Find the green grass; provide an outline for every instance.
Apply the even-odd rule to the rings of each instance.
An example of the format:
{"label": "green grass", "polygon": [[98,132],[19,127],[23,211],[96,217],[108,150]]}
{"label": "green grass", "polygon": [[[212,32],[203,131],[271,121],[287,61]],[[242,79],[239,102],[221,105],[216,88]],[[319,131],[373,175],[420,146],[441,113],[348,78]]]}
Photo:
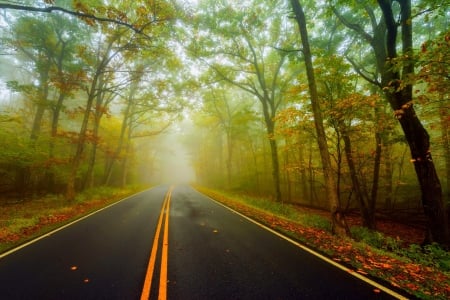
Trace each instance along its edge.
{"label": "green grass", "polygon": [[121,189],[104,187],[88,190],[82,193],[78,194],[73,202],[67,202],[62,195],[48,195],[37,199],[0,205],[0,253],[7,251],[25,242],[92,212],[122,199],[127,196],[148,188],[141,186],[132,186]]}
{"label": "green grass", "polygon": [[326,218],[320,215],[308,214],[300,211],[296,206],[289,204],[274,201],[269,199],[253,197],[245,195],[231,194],[224,192],[219,193],[223,195],[248,206],[267,212],[275,216],[286,219],[294,221],[300,224],[308,227],[312,227],[329,231],[331,231],[331,222]]}
{"label": "green grass", "polygon": [[307,210],[302,210],[297,207],[277,202],[267,199],[256,198],[238,194],[233,194],[200,187],[196,187],[199,191],[224,204],[284,234],[349,267],[355,272],[366,274],[399,288],[421,299],[450,299],[450,253],[444,250],[435,244],[423,247],[416,245],[405,246],[405,242],[362,227],[351,227],[352,238],[332,236],[329,218]]}

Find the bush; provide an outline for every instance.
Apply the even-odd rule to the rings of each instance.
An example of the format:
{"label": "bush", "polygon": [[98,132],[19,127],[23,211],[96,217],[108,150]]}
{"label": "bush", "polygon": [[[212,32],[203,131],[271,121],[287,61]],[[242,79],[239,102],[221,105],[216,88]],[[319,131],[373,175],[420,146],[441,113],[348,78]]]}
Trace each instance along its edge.
{"label": "bush", "polygon": [[399,255],[400,254],[407,257],[416,262],[426,266],[435,267],[444,271],[450,271],[450,253],[445,250],[435,243],[431,244],[423,247],[419,245],[413,244],[409,246],[409,248],[400,251]]}
{"label": "bush", "polygon": [[387,237],[383,234],[379,232],[371,230],[367,228],[358,226],[350,227],[352,237],[357,241],[363,242],[367,244],[376,248],[395,252],[401,249],[401,241],[395,239],[391,237]]}

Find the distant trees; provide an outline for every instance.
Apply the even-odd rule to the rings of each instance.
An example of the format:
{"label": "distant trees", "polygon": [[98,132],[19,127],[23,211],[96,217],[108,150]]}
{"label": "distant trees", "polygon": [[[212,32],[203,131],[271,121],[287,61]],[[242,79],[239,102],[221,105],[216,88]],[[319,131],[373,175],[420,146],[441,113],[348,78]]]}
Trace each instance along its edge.
{"label": "distant trees", "polygon": [[260,103],[265,124],[271,153],[272,171],[275,199],[282,201],[280,182],[280,168],[277,142],[274,136],[275,130],[275,116],[283,102],[284,91],[288,86],[289,82],[293,80],[294,74],[286,67],[288,51],[284,51],[283,47],[289,45],[285,32],[287,24],[283,22],[283,15],[270,13],[279,8],[279,2],[275,1],[266,8],[267,3],[255,3],[250,7],[220,3],[210,3],[204,6],[195,29],[197,31],[190,47],[190,53],[209,66],[214,81],[224,81],[249,93]]}
{"label": "distant trees", "polygon": [[[77,190],[120,181],[114,180],[112,162],[119,160],[125,162],[129,156],[138,155],[133,149],[132,136],[140,131],[141,137],[156,135],[166,128],[180,111],[180,103],[175,94],[166,94],[174,100],[166,102],[162,94],[152,99],[153,103],[148,109],[133,108],[141,117],[161,118],[162,125],[148,129],[149,123],[137,123],[138,118],[130,116],[125,108],[123,136],[129,136],[125,144],[126,154],[109,159],[111,146],[116,143],[109,131],[116,118],[121,118],[121,99],[135,103],[134,98],[150,97],[149,91],[159,87],[151,87],[134,91],[132,98],[123,91],[131,81],[138,87],[143,78],[152,84],[162,77],[153,72],[154,79],[142,75],[144,69],[138,70],[126,67],[140,59],[153,61],[147,65],[178,66],[165,44],[170,30],[166,26],[173,16],[172,6],[161,1],[158,6],[146,7],[137,2],[129,6],[113,1],[108,4],[99,2],[94,5],[87,5],[81,1],[76,1],[74,5],[62,1],[60,6],[46,6],[34,7],[17,4],[0,4],[0,9],[6,9],[2,15],[9,25],[4,27],[10,31],[2,36],[3,48],[9,57],[13,57],[18,68],[22,69],[25,76],[12,78],[5,73],[8,88],[14,95],[14,99],[8,107],[2,100],[2,122],[5,128],[5,146],[0,157],[0,173],[11,176],[12,180],[1,185],[3,191],[16,192],[23,196],[41,192],[65,192],[67,200],[73,200]],[[120,183],[127,183],[128,166],[124,163]],[[121,9],[132,9],[135,13],[128,16]],[[103,175],[99,170],[105,165],[103,161],[109,161]],[[18,127],[13,138],[13,124]],[[174,117],[166,117],[165,112],[172,113]],[[21,135],[29,134],[29,142]],[[44,14],[58,11],[65,14]],[[20,99],[26,99],[23,105],[19,104]],[[155,34],[155,38],[150,39],[148,34]],[[168,91],[173,82],[167,82]],[[152,110],[158,110],[157,114],[151,115]],[[23,147],[24,152],[18,151],[17,147]],[[108,119],[103,121],[105,115]]]}
{"label": "distant trees", "polygon": [[[448,83],[449,38],[448,25],[448,1],[401,0],[369,2],[332,0],[319,3],[312,1],[199,1],[198,6],[184,9],[185,5],[173,1],[135,2],[78,0],[71,3],[64,1],[46,1],[43,5],[34,7],[18,4],[1,4],[4,31],[2,37],[4,52],[21,71],[21,76],[10,78],[2,74],[13,100],[1,102],[0,122],[4,130],[0,134],[5,146],[0,152],[0,172],[6,178],[1,185],[18,192],[28,185],[34,191],[60,191],[66,186],[67,199],[72,199],[76,190],[100,184],[124,184],[128,182],[132,164],[140,138],[162,133],[179,115],[184,106],[192,106],[195,131],[185,133],[184,143],[189,147],[198,178],[203,184],[261,195],[270,195],[277,200],[330,208],[336,232],[346,233],[345,211],[357,209],[365,226],[376,229],[376,209],[393,214],[398,206],[425,212],[429,226],[427,241],[448,244],[449,234],[446,202],[450,188],[450,158]],[[414,169],[409,167],[405,153],[411,152]]]}

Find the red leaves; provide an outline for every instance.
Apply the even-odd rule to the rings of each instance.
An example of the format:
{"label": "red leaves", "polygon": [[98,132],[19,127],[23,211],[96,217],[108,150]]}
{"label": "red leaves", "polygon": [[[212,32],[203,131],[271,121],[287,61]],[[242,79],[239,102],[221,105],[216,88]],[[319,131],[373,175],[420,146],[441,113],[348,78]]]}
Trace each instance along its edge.
{"label": "red leaves", "polygon": [[426,43],[423,43],[421,46],[421,52],[424,53],[428,50],[427,49]]}
{"label": "red leaves", "polygon": [[[279,218],[274,215],[247,205],[210,191],[201,190],[205,192],[215,199],[240,212],[254,219],[259,221],[276,230],[290,233],[303,243],[330,257],[335,261],[340,262],[347,265],[351,265],[354,269],[347,269],[351,273],[356,272],[360,274],[373,276],[390,282],[392,286],[397,287],[415,295],[421,296],[426,295],[430,297],[448,299],[450,298],[450,276],[446,273],[440,271],[431,267],[427,267],[406,259],[402,259],[375,251],[368,247],[363,247],[359,244],[354,243],[350,240],[337,238],[327,231],[316,228],[306,227],[299,223],[286,219]],[[379,222],[380,227],[388,226],[391,232],[395,232],[403,237],[403,230],[393,223]],[[373,289],[374,293],[379,293],[379,289]],[[314,212],[304,209],[310,214],[314,214]],[[411,235],[412,228],[409,232]]]}

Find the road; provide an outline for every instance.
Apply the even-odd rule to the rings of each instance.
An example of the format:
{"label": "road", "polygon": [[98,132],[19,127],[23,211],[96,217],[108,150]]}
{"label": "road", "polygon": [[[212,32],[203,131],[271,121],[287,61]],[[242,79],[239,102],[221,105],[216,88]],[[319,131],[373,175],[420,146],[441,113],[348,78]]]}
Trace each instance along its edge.
{"label": "road", "polygon": [[0,256],[0,299],[148,299],[295,299],[396,299],[392,296],[309,253],[287,240],[263,228],[195,191],[187,186],[159,186],[147,191],[137,194],[6,255]]}

